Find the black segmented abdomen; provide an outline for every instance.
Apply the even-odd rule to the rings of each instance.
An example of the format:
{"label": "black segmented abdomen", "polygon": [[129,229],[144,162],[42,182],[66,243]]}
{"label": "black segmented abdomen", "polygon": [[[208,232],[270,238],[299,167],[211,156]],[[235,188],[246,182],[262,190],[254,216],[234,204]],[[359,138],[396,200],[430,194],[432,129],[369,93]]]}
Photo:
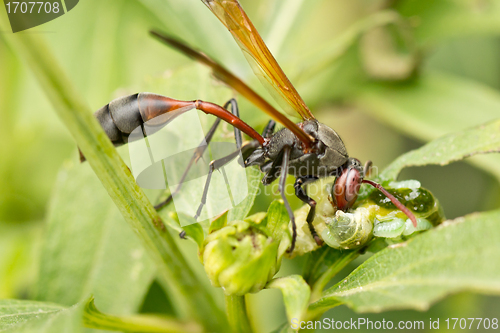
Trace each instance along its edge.
{"label": "black segmented abdomen", "polygon": [[139,94],[132,95],[121,97],[114,100],[94,113],[95,116],[114,145],[121,145],[127,143],[126,139],[132,131],[144,123],[143,122],[139,107],[138,98]]}

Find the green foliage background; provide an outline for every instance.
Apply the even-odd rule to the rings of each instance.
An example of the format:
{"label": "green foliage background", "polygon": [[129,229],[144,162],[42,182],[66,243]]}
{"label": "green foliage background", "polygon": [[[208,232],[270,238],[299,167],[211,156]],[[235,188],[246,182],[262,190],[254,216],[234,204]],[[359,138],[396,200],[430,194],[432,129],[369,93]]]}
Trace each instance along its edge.
{"label": "green foliage background", "polygon": [[[343,139],[351,156],[364,160],[371,159],[381,170],[401,154],[440,136],[500,117],[500,4],[494,0],[402,0],[386,1],[364,0],[345,1],[341,0],[241,0],[242,4],[283,68],[319,120],[336,129]],[[153,89],[159,81],[169,79],[171,70],[190,68],[191,61],[153,40],[148,34],[148,29],[157,28],[178,36],[223,62],[266,96],[228,32],[198,0],[175,0],[110,1],[82,0],[72,11],[56,20],[26,32],[45,39],[72,82],[91,108],[97,109],[120,95]],[[65,294],[67,302],[62,302],[57,290],[36,290],[46,276],[40,268],[40,261],[50,262],[56,256],[44,259],[40,251],[48,245],[45,235],[53,218],[50,207],[57,204],[58,197],[50,199],[58,173],[64,163],[77,164],[77,152],[74,141],[59,119],[27,66],[7,44],[2,30],[0,37],[0,298],[34,298],[48,300],[56,296],[64,305],[73,305],[79,296]],[[440,199],[448,218],[500,207],[500,157],[496,155],[475,157],[443,167],[433,166],[405,169],[400,177],[417,179]],[[405,320],[426,320],[430,317],[494,317],[500,310],[498,297],[463,293],[444,299],[426,312],[403,311],[364,315],[372,319]],[[124,315],[135,311],[173,313],[173,306],[162,291],[161,281],[154,280],[154,268],[148,261],[124,256],[114,263],[136,261],[146,266],[140,276],[143,289],[129,292],[129,307],[99,304],[98,290],[92,289],[91,278],[78,287],[96,293],[96,303],[102,310]],[[261,319],[257,331],[270,331],[286,319],[280,291],[266,290],[249,298],[252,317]],[[114,233],[119,215],[103,206],[102,220],[96,220],[94,238],[107,239],[135,240],[128,231]],[[169,94],[175,98],[203,98],[203,84],[218,84],[210,79],[201,80],[187,70],[182,82],[169,83],[178,90]],[[243,119],[259,128],[266,123],[265,115],[240,98]],[[83,245],[63,259],[81,269],[80,259],[88,258],[89,235],[81,235]],[[208,284],[191,243],[181,242],[181,246],[196,272]],[[284,262],[280,275],[300,273],[304,257]],[[345,307],[338,307],[324,316],[343,318],[360,316]],[[102,256],[112,254],[97,250],[89,267],[108,262]],[[75,179],[74,192],[85,191],[94,186],[98,194],[100,184],[81,184]],[[257,198],[256,211],[265,211],[273,196]],[[103,202],[108,198],[89,191],[87,204]],[[355,262],[339,275],[344,276],[360,262]],[[67,177],[72,171],[62,171],[58,177]],[[61,231],[63,237],[79,230]],[[215,297],[222,302],[221,292],[217,289]]]}

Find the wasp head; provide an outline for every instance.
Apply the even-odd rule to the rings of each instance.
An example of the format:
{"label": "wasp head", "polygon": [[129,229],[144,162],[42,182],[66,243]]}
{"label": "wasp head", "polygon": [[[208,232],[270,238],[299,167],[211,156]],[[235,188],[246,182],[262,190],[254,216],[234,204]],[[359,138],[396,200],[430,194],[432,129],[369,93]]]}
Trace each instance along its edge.
{"label": "wasp head", "polygon": [[338,172],[339,176],[336,177],[332,190],[332,197],[336,204],[338,210],[346,211],[353,206],[358,196],[364,175],[364,170],[359,160],[354,158],[349,158],[347,162],[340,168]]}

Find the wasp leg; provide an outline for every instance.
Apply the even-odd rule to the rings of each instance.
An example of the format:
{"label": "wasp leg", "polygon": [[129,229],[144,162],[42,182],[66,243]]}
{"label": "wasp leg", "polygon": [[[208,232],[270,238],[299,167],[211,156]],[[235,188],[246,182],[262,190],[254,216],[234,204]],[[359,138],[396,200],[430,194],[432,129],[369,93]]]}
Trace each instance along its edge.
{"label": "wasp leg", "polygon": [[[206,203],[206,200],[210,182],[213,171],[217,170],[224,166],[236,157],[240,152],[243,154],[249,151],[254,150],[260,146],[259,141],[253,140],[244,145],[239,149],[228,155],[220,159],[215,160],[211,161],[209,167],[209,171],[205,185],[200,205],[197,210],[196,214],[194,218],[197,219],[201,213],[203,207]],[[179,235],[180,238],[185,239],[186,233],[185,231],[181,231]],[[227,177],[223,168],[222,171],[226,184],[228,183]]]}
{"label": "wasp leg", "polygon": [[275,126],[276,126],[276,122],[274,120],[270,120],[264,129],[262,133],[262,136],[265,138],[270,138],[274,132]]}
{"label": "wasp leg", "polygon": [[[166,200],[156,205],[154,208],[158,210],[169,204],[172,200],[174,195],[178,193],[191,167],[203,154],[207,148],[221,120],[220,118],[217,118],[213,125],[209,130],[204,140],[200,144],[195,152],[182,176],[180,181],[174,192],[172,192]],[[233,114],[239,117],[239,111],[237,103],[234,98],[227,101],[223,107],[227,109],[228,106],[231,105],[231,110]],[[242,135],[240,130],[235,127],[234,131],[237,147],[239,150],[242,142]]]}
{"label": "wasp leg", "polygon": [[[214,123],[207,134],[203,142],[202,141],[193,155],[188,165],[181,178],[179,183],[174,191],[170,194],[166,200],[153,207],[158,210],[169,204],[172,200],[174,195],[178,194],[184,181],[187,176],[192,165],[200,158],[201,158],[208,145],[212,138],[215,131],[220,123],[220,117]],[[184,230],[179,233],[179,237],[182,239],[186,239],[186,233]]]}
{"label": "wasp leg", "polygon": [[[230,104],[231,106],[231,112],[236,116],[239,118],[239,110],[237,102],[234,98],[232,98],[223,106],[226,110]],[[238,128],[234,127],[234,134],[237,148],[240,149],[242,146],[242,136],[241,132]]]}
{"label": "wasp leg", "polygon": [[294,251],[297,234],[296,225],[294,215],[289,203],[286,197],[286,191],[285,191],[287,172],[290,159],[291,146],[286,146],[283,148],[283,152],[281,160],[281,168],[279,184],[279,190],[286,209],[288,213],[290,220],[292,224],[292,239],[290,248],[286,252],[290,253]]}
{"label": "wasp leg", "polygon": [[263,185],[268,185],[270,184],[279,177],[279,190],[286,209],[288,213],[290,220],[292,224],[292,240],[290,248],[286,251],[289,253],[293,252],[297,235],[295,220],[293,212],[288,201],[286,197],[286,193],[285,189],[287,172],[289,164],[291,148],[290,146],[285,146],[278,156],[273,162],[270,168],[262,180]]}
{"label": "wasp leg", "polygon": [[[236,157],[240,153],[246,153],[249,151],[254,150],[260,145],[258,141],[254,140],[242,146],[242,136],[241,132],[238,128],[234,127],[234,132],[237,149],[236,151],[224,157],[210,162],[209,171],[206,181],[201,201],[201,202],[194,217],[196,221],[202,211],[203,207],[206,203],[207,195],[213,171],[219,169],[228,163]],[[230,104],[231,106],[231,112],[239,118],[239,110],[237,102],[233,97],[223,106],[226,110]],[[227,184],[227,177],[223,169],[222,172]]]}
{"label": "wasp leg", "polygon": [[159,210],[170,203],[175,195],[179,192],[184,181],[188,174],[191,167],[203,154],[207,148],[217,128],[220,123],[220,118],[218,118],[209,130],[204,140],[200,144],[196,150],[188,164],[188,165],[183,174],[175,190],[169,195],[167,199],[153,207],[157,210]]}
{"label": "wasp leg", "polygon": [[306,190],[302,187],[308,183],[318,179],[318,177],[310,176],[302,177],[297,178],[294,185],[295,191],[295,195],[302,201],[310,206],[310,209],[306,220],[308,224],[310,232],[317,244],[321,246],[323,242],[317,233],[312,223],[314,221],[316,205],[316,201],[309,197]]}
{"label": "wasp leg", "polygon": [[[171,193],[168,198],[154,207],[157,211],[158,210],[169,204],[172,200],[174,195],[178,193],[193,163],[197,161],[203,154],[211,140],[221,120],[222,119],[218,118],[217,119],[209,130],[204,140],[200,144],[198,148],[195,152],[182,176],[180,181],[174,192]],[[223,108],[227,108],[231,103],[231,110],[235,115],[239,117],[239,111],[237,103],[234,98],[226,102]],[[235,127],[234,129],[236,141],[238,149],[241,147],[242,137],[241,131]],[[183,235],[179,235],[184,239]]]}
{"label": "wasp leg", "polygon": [[[258,141],[254,140],[247,144],[243,146],[242,143],[242,136],[241,132],[238,128],[234,127],[234,132],[236,143],[237,148],[241,150],[243,155],[249,154],[259,147],[260,145]],[[276,125],[276,121],[270,120],[262,132],[262,136],[265,138],[270,138],[274,131]],[[224,108],[228,109],[228,106],[231,105],[231,111],[235,116],[240,117],[239,112],[239,108],[236,100],[232,97],[224,106]]]}
{"label": "wasp leg", "polygon": [[293,252],[297,235],[295,220],[293,212],[286,197],[286,193],[285,189],[287,172],[289,164],[291,148],[290,146],[284,146],[284,147],[272,164],[262,180],[263,185],[268,185],[270,184],[279,177],[279,190],[286,209],[288,213],[290,220],[292,224],[292,240],[290,248],[286,251],[289,253]]}
{"label": "wasp leg", "polygon": [[207,195],[212,175],[214,171],[219,169],[228,163],[240,154],[240,148],[232,153],[224,157],[210,162],[209,169],[202,197],[201,202],[194,217],[196,221],[200,215],[204,205],[206,204]]}
{"label": "wasp leg", "polygon": [[[158,210],[169,204],[172,200],[174,195],[175,195],[179,192],[184,181],[188,174],[191,167],[204,153],[213,137],[214,134],[220,123],[221,119],[217,118],[205,137],[205,138],[200,144],[198,148],[193,155],[187,167],[182,176],[178,185],[174,191],[168,197],[168,198],[154,207],[157,211]],[[233,97],[232,99],[225,103],[224,108],[228,108],[229,105],[231,105],[231,110],[233,114],[239,117],[239,110],[237,102]],[[242,135],[240,130],[234,127],[234,131],[236,142],[238,149],[240,149],[242,141]],[[180,239],[185,239],[186,235],[186,231],[182,231],[179,235]]]}
{"label": "wasp leg", "polygon": [[[201,202],[194,217],[196,221],[202,211],[203,207],[206,203],[207,195],[213,171],[219,169],[228,163],[236,157],[240,152],[243,154],[248,154],[249,151],[252,151],[259,147],[260,145],[258,141],[254,140],[242,146],[242,136],[241,132],[238,128],[234,127],[234,131],[237,149],[237,150],[230,154],[224,157],[210,162],[209,171],[206,181],[201,201]],[[231,106],[231,112],[239,118],[239,110],[237,102],[233,97],[223,107],[227,109],[230,104]],[[222,172],[227,184],[227,177],[223,169]],[[245,163],[239,163],[242,165]]]}
{"label": "wasp leg", "polygon": [[[232,160],[241,153],[242,154],[247,154],[252,151],[260,147],[260,142],[253,140],[248,142],[235,151],[228,155],[219,159],[211,161],[209,166],[209,170],[205,184],[203,193],[200,205],[195,216],[195,221],[201,213],[203,207],[206,203],[207,195],[212,175],[213,172],[221,168]],[[224,169],[222,172],[227,184],[227,179]]]}
{"label": "wasp leg", "polygon": [[[265,187],[266,186],[269,185],[275,181],[280,176],[282,168],[283,159],[285,151],[284,147],[276,157],[272,163],[270,161],[266,163],[265,168],[261,168],[265,174],[262,180],[261,181]],[[285,170],[285,177],[287,173]],[[284,146],[287,147],[289,146]]]}

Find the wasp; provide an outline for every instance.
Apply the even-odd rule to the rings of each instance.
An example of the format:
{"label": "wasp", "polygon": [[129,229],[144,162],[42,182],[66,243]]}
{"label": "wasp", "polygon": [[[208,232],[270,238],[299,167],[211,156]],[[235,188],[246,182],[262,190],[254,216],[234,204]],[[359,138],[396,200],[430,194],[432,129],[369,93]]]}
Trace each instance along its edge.
{"label": "wasp", "polygon": [[[317,121],[297,91],[278,64],[249,18],[237,0],[202,0],[205,4],[227,28],[245,55],[255,73],[282,109],[295,116],[299,115],[303,121],[297,123],[293,122],[269,103],[229,70],[206,55],[182,42],[162,33],[153,31],[152,34],[163,42],[190,57],[210,67],[216,78],[228,85],[269,115],[272,119],[261,134],[240,118],[236,100],[232,99],[223,106],[202,100],[184,101],[150,93],[140,93],[116,99],[97,111],[95,116],[112,142],[117,146],[127,143],[129,136],[134,129],[155,118],[170,113],[174,117],[186,110],[197,109],[218,118],[208,132],[205,138],[208,144],[221,120],[226,122],[235,128],[236,151],[223,158],[211,161],[203,194],[195,219],[198,217],[206,201],[206,197],[212,173],[226,164],[241,153],[245,156],[244,167],[258,166],[264,174],[262,182],[266,186],[279,179],[279,190],[290,219],[292,231],[292,240],[288,253],[293,251],[297,234],[294,215],[284,191],[287,174],[293,175],[296,179],[294,184],[295,194],[299,199],[310,206],[307,221],[312,236],[319,245],[323,244],[312,224],[315,215],[316,201],[307,195],[306,185],[320,178],[336,176],[331,195],[333,203],[339,210],[348,211],[356,201],[362,182],[374,186],[390,199],[396,207],[406,214],[416,227],[416,217],[402,204],[379,184],[364,178],[369,170],[370,162],[362,166],[359,160],[348,155],[345,145],[336,131],[324,124]],[[172,196],[181,188],[182,180],[177,188],[166,200],[154,208],[160,209],[172,201]],[[201,147],[195,153],[184,175],[188,172],[190,167],[205,148]],[[242,132],[251,138],[249,142],[243,143]],[[275,133],[276,121],[285,127]]]}

